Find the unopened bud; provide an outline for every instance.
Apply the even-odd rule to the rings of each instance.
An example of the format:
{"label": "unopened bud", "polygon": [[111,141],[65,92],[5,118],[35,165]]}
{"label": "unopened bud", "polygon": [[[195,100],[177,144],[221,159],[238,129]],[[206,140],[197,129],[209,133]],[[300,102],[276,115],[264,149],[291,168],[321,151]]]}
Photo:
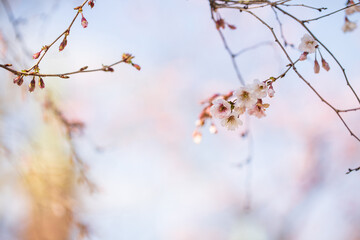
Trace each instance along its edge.
{"label": "unopened bud", "polygon": [[22,85],[24,80],[23,81],[23,76],[17,81],[17,85],[20,86]]}
{"label": "unopened bud", "polygon": [[303,52],[299,58],[300,61],[303,61],[307,59],[308,52]]}
{"label": "unopened bud", "polygon": [[235,30],[236,28],[236,26],[235,25],[227,24],[227,25],[230,29]]}
{"label": "unopened bud", "polygon": [[322,67],[327,71],[331,70],[330,69],[330,66],[329,65],[325,60],[325,59],[322,58]]}
{"label": "unopened bud", "polygon": [[66,36],[65,36],[59,47],[59,51],[63,51],[67,44],[67,40]]}
{"label": "unopened bud", "polygon": [[270,85],[268,89],[268,95],[270,98],[274,97],[275,92],[272,85]]}
{"label": "unopened bud", "polygon": [[81,24],[83,27],[84,28],[86,28],[88,26],[88,22],[83,15],[82,13]]}
{"label": "unopened bud", "polygon": [[40,76],[39,82],[39,86],[41,89],[45,88],[45,84],[42,78]]}
{"label": "unopened bud", "polygon": [[212,134],[216,134],[218,131],[215,125],[212,123],[209,129],[209,132]]}
{"label": "unopened bud", "polygon": [[317,74],[320,72],[320,66],[317,60],[315,60],[314,63],[314,73]]}
{"label": "unopened bud", "polygon": [[103,71],[108,72],[114,72],[114,69],[113,68],[108,66],[104,66],[103,69]]}
{"label": "unopened bud", "polygon": [[33,55],[33,59],[35,59],[39,58],[39,57],[41,53],[41,52],[41,51],[34,54]]}
{"label": "unopened bud", "polygon": [[192,135],[194,143],[199,144],[201,142],[202,138],[202,134],[197,130],[196,129],[193,133],[193,135]]}
{"label": "unopened bud", "polygon": [[92,9],[94,6],[94,0],[90,0],[88,3],[88,4]]}
{"label": "unopened bud", "polygon": [[18,84],[19,80],[20,82],[23,77],[22,75],[18,76],[13,80],[14,85],[15,84]]}
{"label": "unopened bud", "polygon": [[197,119],[195,123],[196,127],[200,127],[204,125],[205,123],[204,119],[198,119],[198,121]]}
{"label": "unopened bud", "polygon": [[225,27],[225,23],[224,19],[221,18],[214,23],[216,23],[216,27],[219,31],[220,28],[222,28],[224,29]]}
{"label": "unopened bud", "polygon": [[132,66],[136,68],[136,69],[140,71],[141,69],[141,67],[137,64],[132,64]]}
{"label": "unopened bud", "polygon": [[35,88],[35,83],[36,85],[35,80],[35,78],[33,78],[30,83],[29,86],[29,92],[33,92]]}

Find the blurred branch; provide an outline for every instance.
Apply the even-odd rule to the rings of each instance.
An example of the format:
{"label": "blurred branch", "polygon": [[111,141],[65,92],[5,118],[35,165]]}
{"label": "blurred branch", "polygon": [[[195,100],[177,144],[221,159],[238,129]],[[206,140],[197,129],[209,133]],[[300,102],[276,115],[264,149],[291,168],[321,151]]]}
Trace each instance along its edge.
{"label": "blurred branch", "polygon": [[1,0],[2,3],[5,9],[5,11],[10,22],[14,31],[16,39],[20,42],[21,48],[25,55],[32,55],[26,46],[26,45],[20,32],[18,28],[18,24],[19,22],[15,17],[12,10],[8,0]]}
{"label": "blurred branch", "polygon": [[353,171],[360,171],[360,165],[359,167],[352,169],[349,168],[347,173],[345,174],[348,174],[352,172]]}
{"label": "blurred branch", "polygon": [[69,143],[72,157],[71,158],[72,163],[76,163],[76,168],[77,166],[79,174],[78,183],[84,183],[88,188],[91,193],[95,192],[97,189],[96,185],[88,178],[87,173],[88,168],[77,152],[75,146],[73,137],[76,132],[82,133],[84,127],[84,123],[79,121],[71,121],[66,118],[63,113],[57,105],[56,105],[49,95],[47,97],[44,104],[44,108],[50,112],[54,115],[56,119],[64,129],[66,134],[66,137]]}

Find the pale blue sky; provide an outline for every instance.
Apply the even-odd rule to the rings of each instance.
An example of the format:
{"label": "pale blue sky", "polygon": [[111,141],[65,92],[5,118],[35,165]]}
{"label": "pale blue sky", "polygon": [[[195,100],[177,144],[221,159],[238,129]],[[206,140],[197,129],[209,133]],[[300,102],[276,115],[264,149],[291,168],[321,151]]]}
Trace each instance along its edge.
{"label": "pale blue sky", "polygon": [[[43,72],[59,72],[78,69],[85,65],[95,67],[117,61],[125,51],[137,56],[134,61],[142,66],[140,73],[130,66],[117,66],[114,73],[97,73],[72,76],[69,80],[57,79],[46,79],[47,88],[42,91],[52,90],[68,116],[86,122],[85,136],[77,141],[79,151],[91,167],[90,174],[103,191],[92,197],[86,195],[81,215],[93,229],[92,239],[180,240],[185,239],[276,239],[287,216],[293,211],[295,216],[289,227],[301,239],[343,239],[351,225],[345,204],[360,198],[354,190],[360,174],[345,175],[346,167],[353,167],[360,154],[358,144],[348,134],[338,118],[291,72],[274,86],[276,93],[265,118],[251,120],[254,143],[252,166],[240,169],[235,166],[247,157],[247,140],[239,138],[238,133],[228,132],[219,126],[219,134],[215,136],[203,129],[204,140],[199,146],[193,143],[191,137],[195,121],[201,109],[198,102],[216,92],[225,92],[240,87],[229,58],[211,21],[208,3],[204,0],[148,1],[111,1],[97,0],[94,9],[85,8],[84,14],[89,23],[88,28],[82,29],[79,18],[71,31],[66,49],[60,53],[55,49],[48,54],[41,67]],[[34,53],[43,45],[50,42],[67,27],[74,13],[72,9],[81,1],[61,1],[45,22],[40,16],[52,8],[52,1],[14,1],[18,15],[30,20],[20,27],[29,48]],[[356,90],[360,90],[359,77],[359,30],[345,35],[341,30],[344,14],[340,13],[308,25],[343,63]],[[244,78],[250,83],[255,77],[262,80],[282,73],[287,63],[277,46],[265,46],[245,54],[238,62]],[[306,61],[297,67],[329,100],[345,107],[357,106],[344,85],[341,73],[329,56],[324,53],[332,68],[330,72],[321,71],[320,75],[313,75],[311,61]],[[233,32],[225,31],[234,50],[240,50],[262,41],[274,41],[268,30],[249,15],[226,11],[221,15],[239,29]],[[288,40],[298,46],[304,32],[280,13]],[[19,115],[36,119],[39,112],[21,109],[20,113],[10,109],[7,136],[19,131],[12,122],[19,122]],[[11,28],[4,14],[4,10],[0,7],[0,31],[11,34]],[[242,211],[249,192],[247,182],[249,178],[253,211],[247,214]],[[278,30],[271,10],[262,9],[258,12]],[[315,182],[318,174],[320,184],[302,199],[301,192]],[[294,7],[293,12],[307,18],[318,15],[317,11],[305,10],[300,12]],[[329,12],[343,6],[342,2],[318,1],[318,4],[330,4]],[[349,114],[349,121],[354,130],[360,131],[357,125],[358,114]],[[358,213],[358,200],[354,205],[353,218],[359,218]],[[301,52],[290,50],[291,56],[295,59]],[[104,152],[96,152],[94,144],[104,148]],[[353,14],[351,20],[357,21],[360,15]],[[356,149],[351,155],[347,150],[352,147]],[[42,93],[36,91],[30,98]],[[7,77],[2,70],[0,77]],[[29,55],[28,64],[32,63]]]}

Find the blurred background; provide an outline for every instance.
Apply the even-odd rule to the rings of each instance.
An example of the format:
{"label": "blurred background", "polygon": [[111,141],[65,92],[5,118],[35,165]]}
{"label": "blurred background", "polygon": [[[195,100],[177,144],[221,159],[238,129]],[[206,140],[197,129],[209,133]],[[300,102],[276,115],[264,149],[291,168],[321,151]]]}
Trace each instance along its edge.
{"label": "blurred background", "polygon": [[[141,71],[123,63],[115,67],[115,73],[100,72],[73,75],[70,79],[45,78],[46,89],[27,92],[28,78],[20,88],[12,83],[13,74],[0,69],[0,239],[8,240],[17,239],[56,239],[191,240],[195,239],[218,240],[312,239],[360,239],[360,213],[359,172],[345,174],[348,168],[358,167],[360,163],[360,145],[348,132],[334,112],[319,100],[316,96],[292,71],[274,84],[275,97],[270,100],[266,119],[249,118],[250,136],[240,137],[246,128],[231,133],[218,124],[218,135],[209,134],[207,124],[202,130],[202,143],[195,144],[192,138],[195,122],[202,108],[199,102],[216,93],[226,93],[241,86],[212,20],[207,0],[147,1],[134,0],[114,1],[97,0],[93,9],[85,6],[84,15],[90,24],[83,30],[78,17],[71,31],[65,51],[59,52],[57,42],[40,64],[41,73],[59,73],[77,70],[84,66],[95,68],[118,61],[124,52],[134,54],[134,62],[142,67]],[[82,1],[0,0],[0,64],[11,63],[17,70],[33,66],[32,55],[51,42],[67,28],[75,14],[74,10]],[[232,49],[236,52],[262,42],[267,43],[243,54],[237,60],[241,74],[249,84],[255,79],[263,80],[282,73],[288,63],[267,28],[248,14],[225,10],[220,12],[225,20],[238,28],[234,31],[226,29],[224,33]],[[342,63],[356,92],[360,91],[359,44],[360,30],[343,34],[344,11],[307,25]],[[358,107],[356,100],[346,86],[342,73],[328,54],[322,51],[331,68],[329,72],[322,70],[317,76],[313,72],[313,55],[298,65],[298,69],[329,102],[340,109]],[[297,47],[305,31],[289,18],[279,13],[287,41]],[[329,8],[325,13],[344,7],[346,1],[291,1]],[[289,7],[288,11],[303,19],[319,16],[319,11],[298,7]],[[343,116],[355,133],[360,134],[359,112],[349,112]],[[271,9],[263,8],[255,11],[278,32],[279,28]],[[64,120],[85,126],[69,136]],[[301,53],[296,49],[288,48],[292,58],[296,60]],[[359,21],[360,13],[355,13],[350,20]]]}

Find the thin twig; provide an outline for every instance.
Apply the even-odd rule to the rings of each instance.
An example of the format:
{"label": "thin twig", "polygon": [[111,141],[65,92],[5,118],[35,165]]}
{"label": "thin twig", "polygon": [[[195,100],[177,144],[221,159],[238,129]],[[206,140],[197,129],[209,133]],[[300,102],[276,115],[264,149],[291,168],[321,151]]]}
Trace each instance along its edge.
{"label": "thin twig", "polygon": [[293,7],[291,6],[298,7],[303,7],[316,10],[320,12],[324,10],[328,10],[327,9],[326,7],[319,7],[321,8],[313,7],[308,5],[302,4],[281,4],[284,6]]}
{"label": "thin twig", "polygon": [[273,43],[269,41],[264,41],[259,43],[258,43],[249,47],[243,49],[239,51],[235,54],[234,53],[234,57],[237,57],[242,54],[248,51],[256,49],[261,46],[268,45],[272,45]]}
{"label": "thin twig", "polygon": [[276,8],[286,15],[293,19],[297,22],[316,40],[329,54],[335,61],[337,64],[341,69],[347,85],[349,87],[353,94],[356,98],[359,104],[360,104],[360,99],[359,97],[353,88],[349,81],[346,72],[345,74],[345,69],[342,65],[329,49],[314,35],[304,23],[304,22],[300,20],[291,14],[285,11],[277,6],[273,6]]}
{"label": "thin twig", "polygon": [[270,30],[274,38],[276,43],[277,43],[284,53],[289,61],[293,69],[300,79],[302,79],[304,83],[308,85],[311,90],[320,98],[320,100],[330,107],[337,115],[340,119],[350,134],[352,136],[357,140],[360,142],[360,138],[356,135],[354,134],[338,111],[338,110],[322,97],[314,87],[299,73],[297,69],[294,65],[294,62],[289,55],[282,44],[281,43],[275,33],[272,27],[269,25],[263,20],[252,12],[250,11],[246,11],[257,19]]}
{"label": "thin twig", "polygon": [[28,69],[27,68],[27,72],[28,72],[35,68],[39,66],[40,63],[50,48],[64,35],[66,35],[65,36],[70,34],[70,30],[79,14],[80,14],[80,9],[82,12],[82,9],[84,6],[88,1],[89,0],[85,0],[81,5],[74,9],[77,9],[77,11],[76,15],[75,15],[67,29],[56,38],[51,44],[47,45],[45,45],[44,52],[35,65]]}
{"label": "thin twig", "polygon": [[306,20],[302,20],[301,22],[306,23],[313,21],[318,20],[325,17],[329,16],[344,10],[346,9],[360,4],[360,2],[355,4],[354,4],[346,6],[347,7],[342,8],[327,14],[321,16],[316,18]]}
{"label": "thin twig", "polygon": [[128,58],[118,61],[109,65],[103,65],[103,67],[101,68],[91,69],[87,70],[82,70],[83,68],[79,70],[70,72],[63,73],[49,74],[42,74],[34,72],[28,72],[30,73],[18,71],[10,68],[9,64],[4,64],[6,65],[0,64],[0,67],[17,75],[29,76],[44,77],[52,77],[67,78],[66,76],[75,74],[84,73],[94,72],[101,71],[110,72],[109,67],[111,67],[121,63],[125,63],[128,61],[129,57]]}

